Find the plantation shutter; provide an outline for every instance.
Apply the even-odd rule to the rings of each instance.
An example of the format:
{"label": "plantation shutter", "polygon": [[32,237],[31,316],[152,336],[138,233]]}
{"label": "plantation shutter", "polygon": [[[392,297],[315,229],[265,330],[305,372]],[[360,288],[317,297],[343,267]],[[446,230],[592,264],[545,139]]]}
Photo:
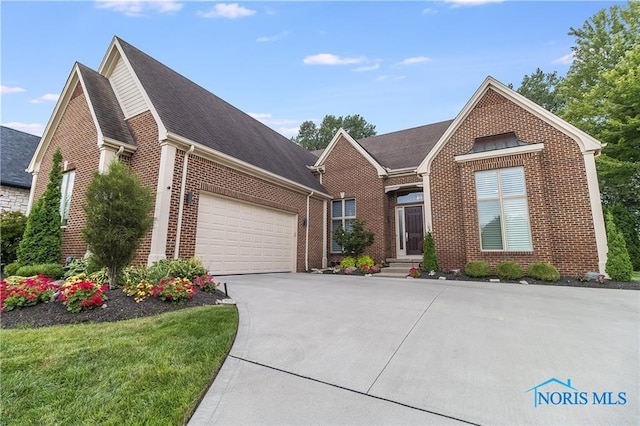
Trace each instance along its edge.
{"label": "plantation shutter", "polygon": [[504,216],[507,240],[507,248],[511,251],[528,251],[532,250],[532,246],[526,200],[525,198],[516,198],[512,199],[505,199],[503,202]]}

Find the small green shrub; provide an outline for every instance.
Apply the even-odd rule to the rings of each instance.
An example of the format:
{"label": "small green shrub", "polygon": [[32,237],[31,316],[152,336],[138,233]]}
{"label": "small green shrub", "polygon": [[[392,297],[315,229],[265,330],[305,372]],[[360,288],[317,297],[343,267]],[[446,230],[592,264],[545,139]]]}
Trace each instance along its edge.
{"label": "small green shrub", "polygon": [[435,271],[439,271],[439,266],[437,258],[434,240],[432,235],[429,231],[425,235],[423,242],[423,260],[421,264],[421,269],[426,272]]}
{"label": "small green shrub", "polygon": [[537,263],[534,263],[529,266],[527,275],[532,278],[550,282],[554,282],[560,280],[560,275],[558,271],[554,266],[549,263],[541,262]]}
{"label": "small green shrub", "polygon": [[26,225],[27,218],[22,212],[9,211],[0,212],[0,236],[1,234],[0,245],[1,249],[0,256],[1,262],[7,264],[17,261],[17,252],[18,246],[24,232]]}
{"label": "small green shrub", "polygon": [[344,258],[343,258],[340,264],[340,269],[355,268],[356,266],[356,260],[354,257],[348,256]]}
{"label": "small green shrub", "polygon": [[524,276],[522,266],[516,262],[505,261],[498,263],[496,270],[498,277],[502,279],[509,279],[514,280],[522,278]]}
{"label": "small green shrub", "polygon": [[100,285],[104,285],[109,284],[109,282],[108,269],[105,267],[101,269],[90,274],[89,275],[89,279],[94,282],[95,282]]}
{"label": "small green shrub", "polygon": [[64,269],[61,265],[52,263],[50,264],[27,265],[19,268],[16,272],[16,274],[22,276],[29,277],[37,275],[44,275],[44,276],[56,279],[62,278],[64,275]]}
{"label": "small green shrub", "polygon": [[155,284],[159,283],[164,278],[174,277],[177,278],[185,278],[189,280],[207,274],[208,270],[205,268],[200,260],[195,258],[191,258],[187,260],[179,259],[163,259],[155,262],[147,269],[147,278],[150,283]]}
{"label": "small green shrub", "polygon": [[491,269],[490,265],[486,262],[482,261],[470,261],[465,266],[465,272],[467,276],[474,277],[486,277],[491,275]]}
{"label": "small green shrub", "polygon": [[369,267],[369,268],[375,264],[375,263],[372,257],[368,255],[362,255],[357,257],[356,261],[355,266],[361,269],[362,269],[363,266]]}
{"label": "small green shrub", "polygon": [[334,239],[342,248],[344,253],[353,256],[358,256],[364,252],[366,248],[372,245],[374,241],[374,233],[370,230],[364,230],[365,222],[357,219],[356,218],[353,222],[350,230],[345,230],[341,225],[334,233]]}
{"label": "small green shrub", "polygon": [[633,271],[633,266],[628,252],[626,247],[626,243],[623,234],[618,230],[611,212],[608,212],[606,216],[606,227],[608,251],[607,256],[607,260],[605,268],[606,273],[615,281],[630,281]]}
{"label": "small green shrub", "polygon": [[73,276],[79,275],[87,272],[87,263],[85,258],[81,258],[74,259],[64,267],[64,278],[67,278]]}
{"label": "small green shrub", "polygon": [[3,271],[5,276],[13,276],[17,274],[18,268],[19,270],[22,266],[21,264],[17,262],[13,262],[13,263],[8,264],[5,266]]}
{"label": "small green shrub", "polygon": [[124,286],[131,285],[135,285],[144,280],[147,280],[148,276],[148,268],[143,265],[139,266],[128,266],[122,270],[120,280]]}

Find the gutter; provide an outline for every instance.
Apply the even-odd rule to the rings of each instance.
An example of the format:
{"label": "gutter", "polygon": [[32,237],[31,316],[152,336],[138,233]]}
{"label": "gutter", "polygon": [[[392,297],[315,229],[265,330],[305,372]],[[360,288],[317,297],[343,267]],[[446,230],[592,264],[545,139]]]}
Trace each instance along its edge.
{"label": "gutter", "polygon": [[191,145],[188,151],[185,152],[183,159],[182,177],[181,182],[179,202],[179,209],[178,213],[177,224],[176,239],[174,249],[174,254],[173,256],[176,260],[179,256],[179,251],[181,235],[182,221],[184,206],[184,200],[186,183],[188,160],[190,154],[194,152],[196,146]]}

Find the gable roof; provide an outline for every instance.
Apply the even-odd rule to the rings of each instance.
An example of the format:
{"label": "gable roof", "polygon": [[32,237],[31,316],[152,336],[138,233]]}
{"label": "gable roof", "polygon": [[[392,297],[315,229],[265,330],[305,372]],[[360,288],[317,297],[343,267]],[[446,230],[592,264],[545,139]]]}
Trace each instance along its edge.
{"label": "gable roof", "polygon": [[423,174],[430,172],[431,163],[440,150],[457,129],[462,124],[469,114],[482,98],[489,90],[493,90],[507,99],[526,110],[576,141],[580,148],[583,154],[588,152],[597,153],[602,149],[603,145],[596,139],[520,94],[504,85],[492,77],[488,76],[456,117],[418,167],[417,172]]}
{"label": "gable roof", "polygon": [[100,129],[105,137],[131,145],[135,145],[135,141],[131,134],[126,122],[125,118],[109,80],[97,72],[80,63],[77,63],[87,94],[88,100],[91,105]]}
{"label": "gable roof", "polygon": [[131,45],[116,36],[115,40],[122,50],[168,133],[177,135],[315,190],[326,193],[325,189],[306,166],[314,165],[317,158],[311,153],[250,116]]}
{"label": "gable roof", "polygon": [[389,169],[395,169],[414,168],[418,166],[453,121],[454,120],[448,120],[440,122],[394,132],[375,136],[359,140],[360,145],[368,152],[383,166]]}
{"label": "gable roof", "polygon": [[0,125],[0,183],[4,185],[23,188],[30,188],[32,183],[32,176],[25,171],[40,141],[40,137],[6,127]]}
{"label": "gable roof", "polygon": [[341,127],[336,133],[333,138],[317,159],[313,167],[317,168],[323,165],[326,159],[340,139],[344,139],[364,157],[376,170],[378,176],[384,176],[388,173],[381,164],[354,139]]}

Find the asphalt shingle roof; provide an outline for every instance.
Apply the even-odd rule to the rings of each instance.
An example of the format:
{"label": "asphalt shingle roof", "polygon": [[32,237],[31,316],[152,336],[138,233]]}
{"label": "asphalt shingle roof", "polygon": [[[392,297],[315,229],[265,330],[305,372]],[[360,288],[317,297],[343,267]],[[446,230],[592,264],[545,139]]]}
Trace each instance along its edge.
{"label": "asphalt shingle roof", "polygon": [[449,120],[413,128],[380,135],[358,140],[361,146],[374,157],[379,164],[390,169],[400,169],[413,167],[417,167],[424,159],[428,153],[434,146],[450,125],[453,120]]}
{"label": "asphalt shingle roof", "polygon": [[131,134],[127,125],[123,114],[109,80],[97,72],[87,67],[80,63],[77,63],[88,93],[87,94],[90,99],[100,127],[104,136],[122,142],[135,146],[135,141]]}
{"label": "asphalt shingle roof", "polygon": [[121,46],[168,132],[182,136],[218,151],[313,189],[326,193],[326,189],[317,180],[306,166],[313,165],[317,159],[313,154],[181,75],[129,44],[118,38]]}
{"label": "asphalt shingle roof", "polygon": [[2,185],[24,188],[30,188],[32,181],[32,175],[25,171],[28,166],[35,151],[40,141],[40,137],[6,127],[0,125],[0,180]]}

